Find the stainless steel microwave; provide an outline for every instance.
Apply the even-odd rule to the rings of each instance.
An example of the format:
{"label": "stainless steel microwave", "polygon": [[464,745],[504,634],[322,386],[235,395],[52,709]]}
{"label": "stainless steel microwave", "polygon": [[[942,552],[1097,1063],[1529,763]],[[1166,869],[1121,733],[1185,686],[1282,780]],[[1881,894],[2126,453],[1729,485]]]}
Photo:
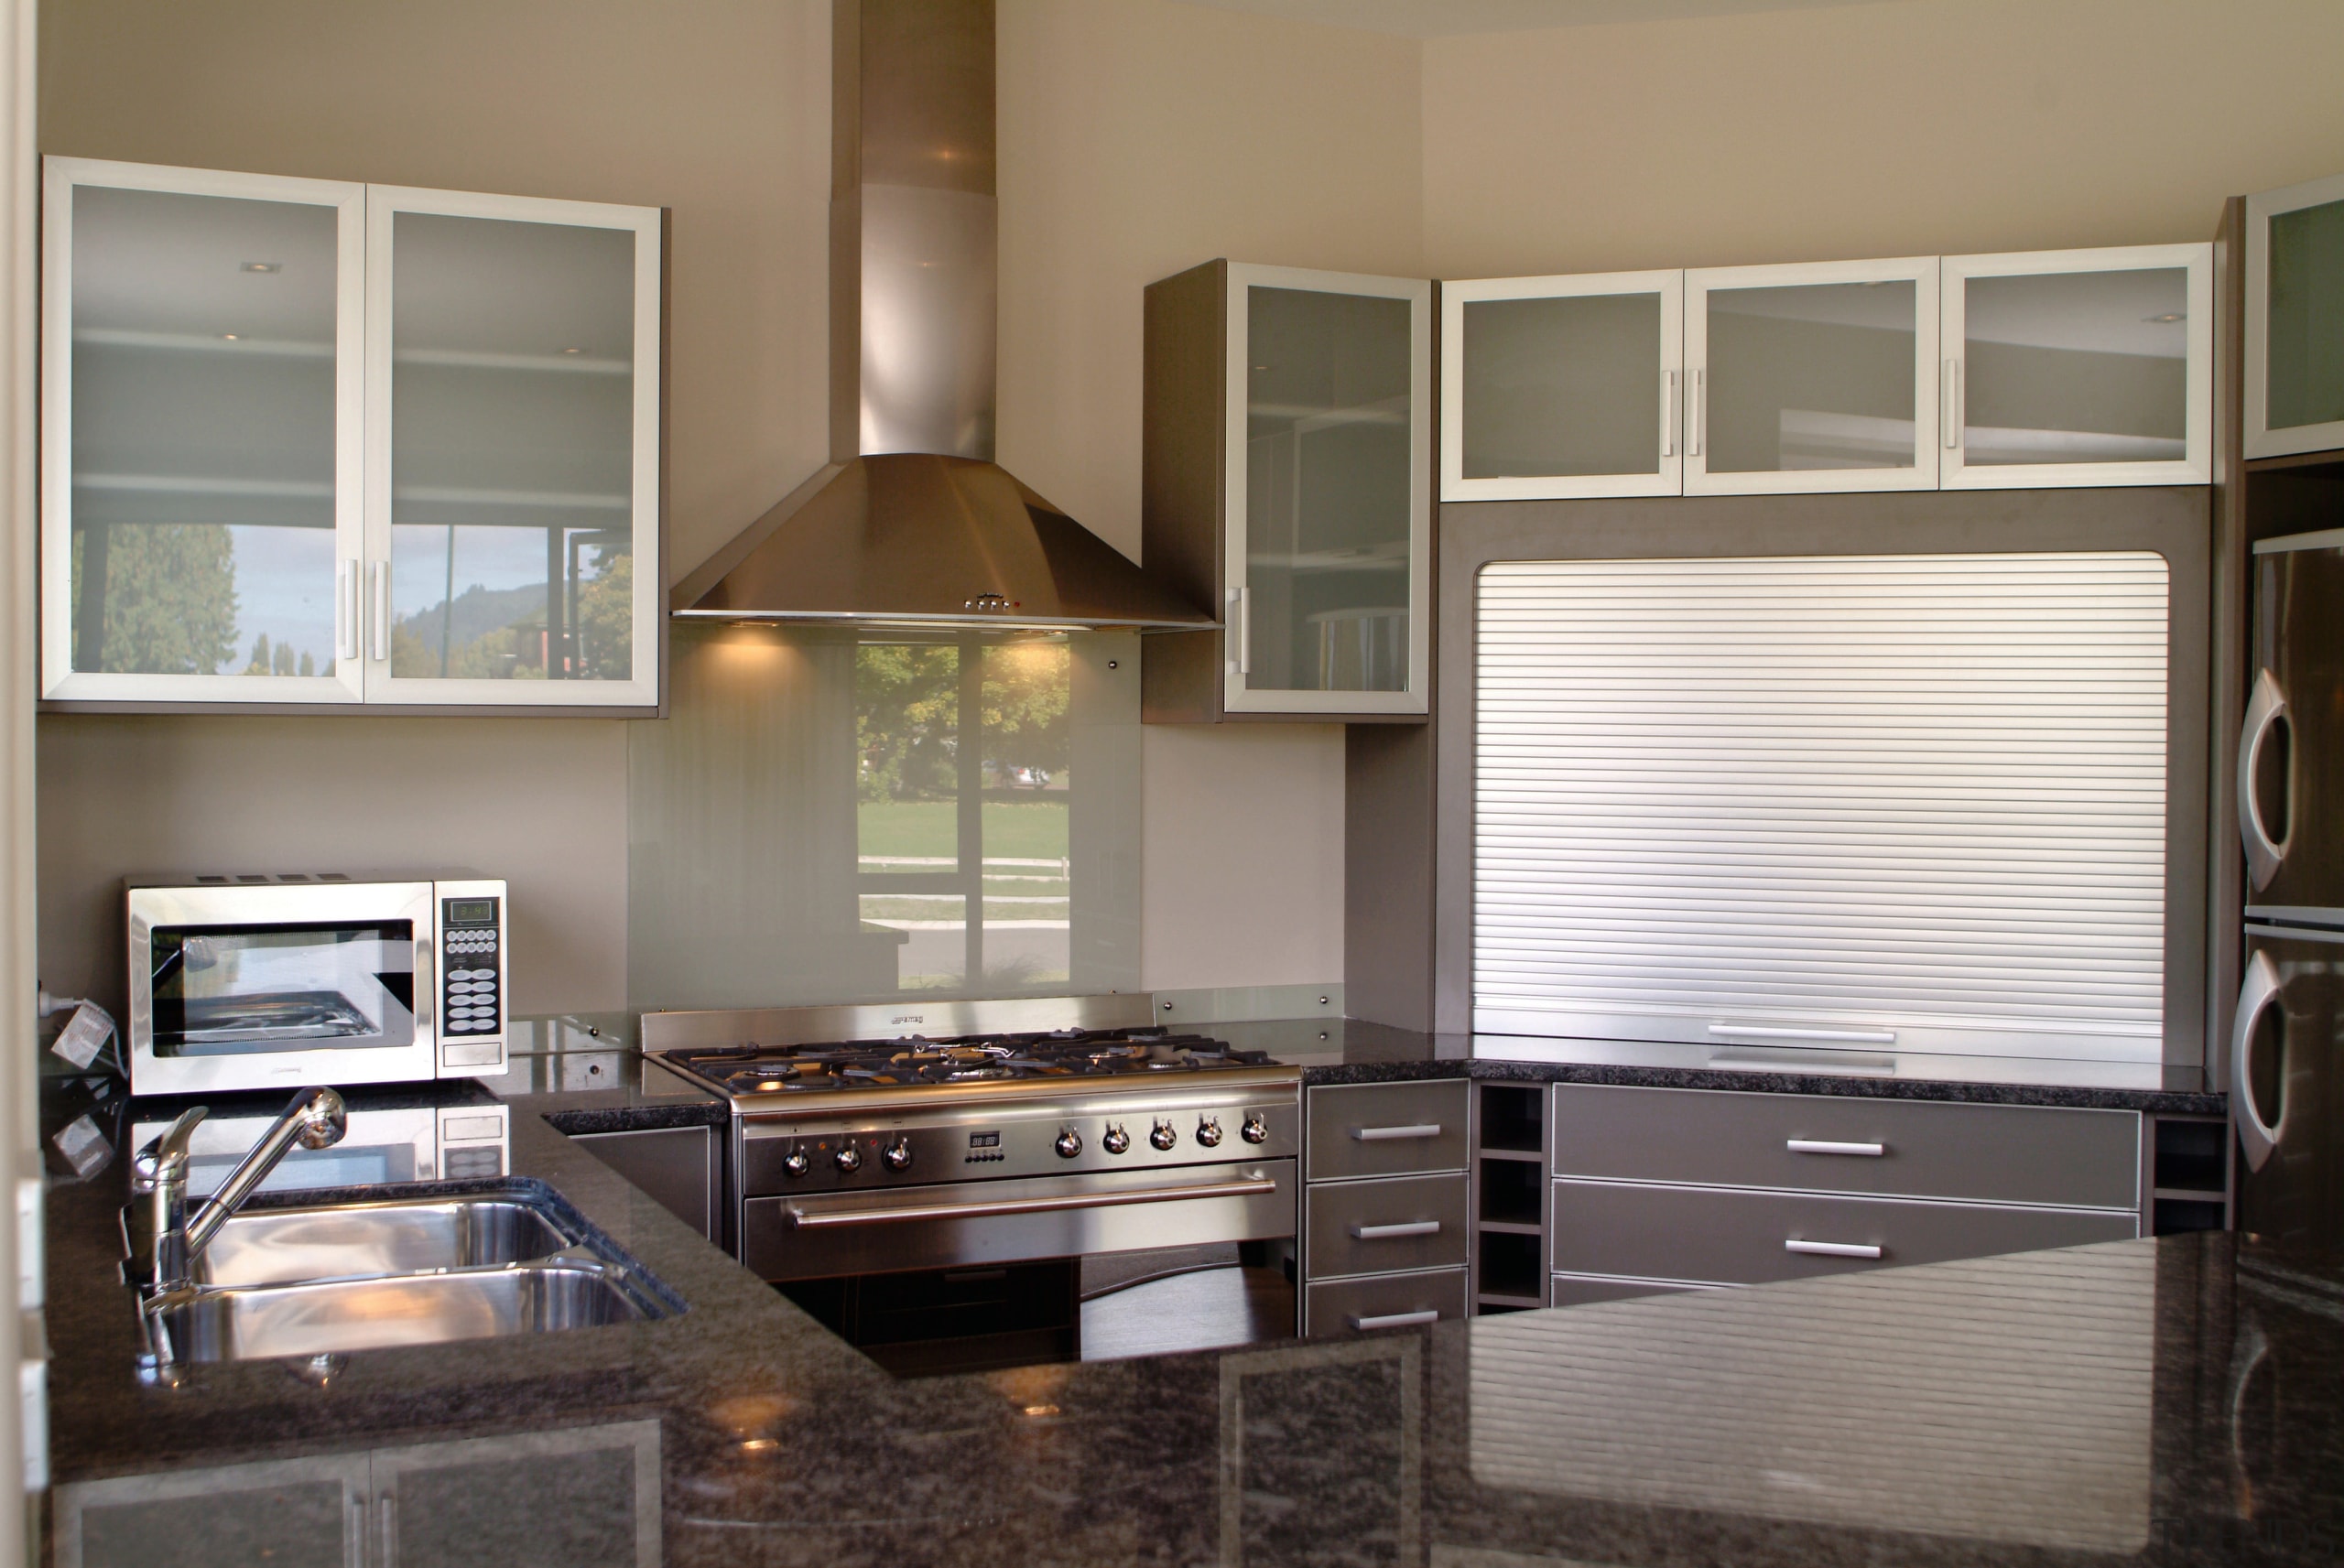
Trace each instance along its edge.
{"label": "stainless steel microwave", "polygon": [[212,1093],[316,1084],[341,1086],[502,1075],[507,1068],[507,887],[498,880],[370,881],[324,877],[200,876],[171,883],[133,882],[126,890],[129,1004],[126,1037],[131,1089],[137,1094]]}

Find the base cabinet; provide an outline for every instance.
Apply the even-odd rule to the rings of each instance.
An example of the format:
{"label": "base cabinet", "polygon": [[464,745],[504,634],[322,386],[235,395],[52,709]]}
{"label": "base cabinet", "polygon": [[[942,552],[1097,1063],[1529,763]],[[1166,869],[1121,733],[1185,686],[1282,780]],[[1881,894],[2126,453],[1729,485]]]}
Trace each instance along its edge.
{"label": "base cabinet", "polygon": [[2143,1233],[2142,1118],[2131,1111],[1564,1084],[1552,1089],[1552,1184],[1545,1227],[1552,1302],[1562,1305],[1686,1289],[1756,1283],[2135,1238]]}
{"label": "base cabinet", "polygon": [[53,1558],[59,1568],[243,1568],[260,1562],[323,1568],[653,1568],[662,1560],[660,1430],[654,1419],[244,1465],[177,1470],[62,1485],[54,1497]]}
{"label": "base cabinet", "polygon": [[1469,1169],[1470,1083],[1460,1080],[1314,1087],[1306,1090],[1306,1182],[1299,1247],[1301,1332],[1308,1337],[1338,1336],[1462,1317],[1469,1312],[1468,1267],[1472,1238]]}

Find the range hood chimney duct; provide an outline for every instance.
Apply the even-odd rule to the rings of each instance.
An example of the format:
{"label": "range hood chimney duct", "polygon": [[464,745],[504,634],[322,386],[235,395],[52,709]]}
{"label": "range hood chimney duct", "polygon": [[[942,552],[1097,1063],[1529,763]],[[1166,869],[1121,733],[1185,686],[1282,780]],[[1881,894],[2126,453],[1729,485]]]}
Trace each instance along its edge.
{"label": "range hood chimney duct", "polygon": [[833,126],[830,217],[830,462],[676,588],[670,600],[678,617],[742,621],[878,622],[908,626],[1186,629],[1212,625],[1212,617],[1154,579],[993,462],[997,361],[994,7],[993,0],[833,0]]}

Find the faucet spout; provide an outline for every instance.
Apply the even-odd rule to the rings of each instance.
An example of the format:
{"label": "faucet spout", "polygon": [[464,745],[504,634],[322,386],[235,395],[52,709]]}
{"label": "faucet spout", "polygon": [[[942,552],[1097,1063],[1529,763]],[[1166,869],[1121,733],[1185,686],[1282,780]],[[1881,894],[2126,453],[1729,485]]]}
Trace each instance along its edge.
{"label": "faucet spout", "polygon": [[138,1157],[139,1177],[153,1184],[155,1234],[154,1288],[157,1295],[190,1285],[193,1267],[224,1224],[296,1145],[313,1151],[340,1141],[348,1126],[342,1098],[331,1087],[316,1087],[302,1089],[190,1220],[185,1217],[190,1138],[206,1113],[204,1107],[187,1111]]}

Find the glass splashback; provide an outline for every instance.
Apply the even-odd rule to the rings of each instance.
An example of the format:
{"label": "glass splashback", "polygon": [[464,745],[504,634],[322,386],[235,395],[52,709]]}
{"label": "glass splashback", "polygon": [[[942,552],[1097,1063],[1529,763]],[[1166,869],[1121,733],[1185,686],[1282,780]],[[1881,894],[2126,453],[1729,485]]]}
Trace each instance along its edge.
{"label": "glass splashback", "polygon": [[635,1008],[732,1006],[1135,989],[1138,984],[1140,746],[1137,636],[1110,633],[1031,637],[905,634],[678,622],[672,629],[669,718],[630,723],[630,1000]]}
{"label": "glass splashback", "polygon": [[71,661],[75,672],[288,676],[334,673],[337,211],[331,206],[79,185],[72,191]]}
{"label": "glass splashback", "polygon": [[392,514],[393,677],[624,681],[633,677],[635,233],[629,230],[401,211],[394,219]]}

